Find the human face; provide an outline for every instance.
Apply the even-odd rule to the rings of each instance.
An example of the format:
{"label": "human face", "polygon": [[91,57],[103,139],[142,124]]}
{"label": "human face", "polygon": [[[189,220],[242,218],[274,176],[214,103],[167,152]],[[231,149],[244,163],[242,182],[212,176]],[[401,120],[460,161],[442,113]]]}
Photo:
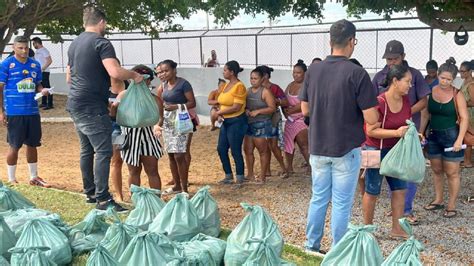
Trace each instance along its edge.
{"label": "human face", "polygon": [[15,57],[20,60],[27,60],[28,56],[29,49],[27,43],[20,43],[18,42],[13,44],[13,49],[15,53]]}
{"label": "human face", "polygon": [[33,46],[36,50],[37,49],[39,48],[39,44],[37,42],[33,42]]}
{"label": "human face", "polygon": [[472,70],[469,70],[469,72],[465,66],[461,66],[459,71],[460,75],[460,76],[462,79],[466,79],[472,76]]}
{"label": "human face", "polygon": [[396,57],[387,57],[386,59],[386,63],[389,67],[390,68],[395,65],[401,65],[404,58],[404,54],[400,55]]}
{"label": "human face", "polygon": [[427,76],[433,79],[435,79],[437,76],[437,70],[435,69],[427,69]]}
{"label": "human face", "polygon": [[250,75],[250,82],[253,88],[257,88],[261,87],[263,82],[263,78],[258,74],[260,73],[252,72]]}
{"label": "human face", "polygon": [[228,80],[230,80],[233,75],[234,75],[233,71],[230,70],[227,66],[226,64],[223,69],[223,77]]}
{"label": "human face", "polygon": [[301,67],[297,66],[295,66],[294,68],[293,66],[293,70],[292,74],[294,81],[298,83],[302,83],[303,82],[305,73]]}
{"label": "human face", "polygon": [[445,72],[441,72],[438,76],[439,82],[440,87],[442,88],[446,88],[450,87],[454,79],[454,78],[450,72],[444,71]]}
{"label": "human face", "polygon": [[172,69],[168,64],[161,64],[160,67],[162,74],[162,78],[164,81],[168,81],[173,79],[176,78],[176,69]]}
{"label": "human face", "polygon": [[403,95],[407,95],[411,86],[412,79],[412,75],[409,71],[405,73],[405,75],[401,78],[403,79],[397,80],[398,79],[394,78],[394,83],[396,90],[396,92],[403,96]]}
{"label": "human face", "polygon": [[158,78],[161,80],[159,81],[163,81],[163,71],[161,69],[160,65],[158,65],[155,70]]}

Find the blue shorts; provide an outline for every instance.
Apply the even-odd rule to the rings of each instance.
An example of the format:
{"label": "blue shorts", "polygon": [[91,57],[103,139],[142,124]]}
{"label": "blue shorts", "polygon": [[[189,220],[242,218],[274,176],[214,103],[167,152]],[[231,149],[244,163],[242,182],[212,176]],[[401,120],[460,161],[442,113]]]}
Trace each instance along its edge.
{"label": "blue shorts", "polygon": [[247,130],[246,135],[251,137],[260,138],[269,138],[273,135],[271,135],[272,131],[272,125],[271,120],[267,120],[263,121],[256,122],[249,124]]}
{"label": "blue shorts", "polygon": [[454,127],[448,129],[442,130],[438,130],[430,129],[428,136],[427,153],[429,159],[441,159],[447,161],[458,162],[463,161],[464,157],[464,149],[457,152],[445,152],[444,149],[446,148],[453,147],[454,143],[458,137],[459,131],[459,127]]}
{"label": "blue shorts", "polygon": [[112,140],[118,136],[122,134],[121,127],[115,122],[117,121],[112,121],[112,132],[111,137],[112,135]]}
{"label": "blue shorts", "polygon": [[[365,177],[365,192],[371,195],[376,196],[380,194],[383,177],[379,174],[380,169],[367,169]],[[387,182],[389,186],[391,191],[402,190],[407,188],[407,182],[397,178],[385,176]],[[381,161],[385,156],[390,150],[390,148],[383,148],[381,151]],[[374,147],[366,146],[365,149],[376,150]]]}
{"label": "blue shorts", "polygon": [[20,149],[24,144],[31,147],[37,147],[41,146],[41,140],[42,136],[41,123],[40,115],[30,115],[8,116],[7,114],[7,141],[12,148],[16,149]]}

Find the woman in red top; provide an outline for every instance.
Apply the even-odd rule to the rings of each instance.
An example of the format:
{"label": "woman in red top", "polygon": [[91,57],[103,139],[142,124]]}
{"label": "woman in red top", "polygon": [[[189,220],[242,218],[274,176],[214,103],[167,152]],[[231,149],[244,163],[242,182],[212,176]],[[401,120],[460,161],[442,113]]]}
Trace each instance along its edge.
{"label": "woman in red top", "polygon": [[[371,149],[376,150],[381,148],[381,160],[388,153],[391,148],[395,146],[399,139],[404,136],[408,128],[405,121],[411,118],[411,106],[407,95],[411,84],[412,76],[408,68],[402,65],[398,65],[391,68],[388,73],[386,80],[388,91],[379,95],[378,100],[379,122],[373,125],[367,124],[366,131],[366,136],[365,149]],[[392,193],[391,201],[392,209],[392,224],[391,237],[407,237],[406,233],[402,230],[397,219],[402,218],[404,210],[405,194],[407,186],[407,182],[393,177],[386,176],[386,179]],[[365,192],[363,196],[362,206],[364,219],[364,224],[372,224],[373,222],[375,204],[381,189],[383,178],[379,173],[379,169],[367,169],[365,180]]]}

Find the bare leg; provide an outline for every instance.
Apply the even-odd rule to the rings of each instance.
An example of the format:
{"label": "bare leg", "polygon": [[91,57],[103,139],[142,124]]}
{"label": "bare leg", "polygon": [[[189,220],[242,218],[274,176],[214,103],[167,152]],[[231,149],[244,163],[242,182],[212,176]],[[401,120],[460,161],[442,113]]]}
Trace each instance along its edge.
{"label": "bare leg", "polygon": [[466,167],[472,167],[472,146],[467,146],[467,147],[464,153],[464,161],[463,165]]}
{"label": "bare leg", "polygon": [[[178,165],[175,157],[180,154],[174,153],[169,153],[168,155],[169,159],[171,174],[172,172],[173,184],[173,190],[176,191],[180,191],[182,190],[180,180],[180,175],[178,169]],[[183,152],[182,160],[186,163],[184,158],[184,154]]]}
{"label": "bare leg", "polygon": [[128,164],[127,165],[129,173],[129,177],[128,182],[130,188],[132,184],[137,186],[141,186],[141,181],[140,177],[142,168],[141,164],[139,167]]}
{"label": "bare leg", "polygon": [[362,202],[363,218],[364,224],[373,224],[374,212],[375,207],[378,196],[373,195],[366,193],[363,196]]}
{"label": "bare leg", "polygon": [[431,167],[433,171],[433,177],[435,189],[435,198],[433,202],[433,204],[443,204],[444,199],[443,198],[443,194],[444,180],[443,176],[444,174],[443,167],[443,163],[441,159],[432,159],[430,161],[431,163]]}
{"label": "bare leg", "polygon": [[[184,192],[188,192],[188,165],[186,159],[186,154],[184,153],[175,153],[174,155],[174,159],[176,164],[179,176],[179,180],[175,178],[175,183],[180,185],[180,187]],[[174,187],[178,188],[178,185]],[[173,189],[176,190],[178,189]]]}
{"label": "bare leg", "polygon": [[27,162],[30,163],[37,163],[38,159],[37,147],[26,146],[26,154]]}
{"label": "bare leg", "polygon": [[10,165],[16,165],[18,160],[18,155],[19,149],[14,149],[16,148],[9,147],[7,155],[7,164]]}
{"label": "bare leg", "polygon": [[296,137],[296,142],[307,164],[309,165],[309,153],[308,130],[306,129],[299,132]]}
{"label": "bare leg", "polygon": [[447,177],[448,185],[448,190],[449,196],[448,203],[446,207],[447,210],[456,210],[456,201],[459,193],[460,185],[459,163],[455,162],[443,161],[443,167]]}
{"label": "bare leg", "polygon": [[123,161],[121,157],[120,152],[117,148],[113,150],[113,155],[111,159],[111,180],[116,194],[115,197],[118,201],[122,202],[123,201],[122,180],[122,169]]}
{"label": "bare leg", "polygon": [[359,191],[362,197],[364,196],[365,192],[365,176],[362,176],[362,175],[364,171],[364,169],[361,169],[359,172],[359,177],[358,181]]}
{"label": "bare leg", "polygon": [[[265,181],[266,179],[265,175],[266,171],[268,168],[270,157],[270,152],[268,148],[267,139],[263,138],[253,138],[253,144],[257,149],[259,153],[260,159],[260,174],[259,178],[261,181]],[[253,153],[252,151],[252,155],[253,157]]]}
{"label": "bare leg", "polygon": [[397,190],[392,192],[391,200],[392,210],[392,230],[391,232],[392,236],[402,236],[406,237],[407,235],[402,229],[400,225],[398,220],[403,217],[404,211],[405,200],[405,196],[406,190],[405,189],[403,190]]}
{"label": "bare leg", "polygon": [[274,156],[277,160],[280,166],[283,175],[287,175],[287,172],[286,167],[284,163],[282,154],[280,149],[278,146],[278,140],[277,138],[273,138],[271,139],[270,140],[271,146],[271,150]]}
{"label": "bare leg", "polygon": [[244,148],[245,158],[247,169],[247,178],[251,180],[255,179],[254,170],[254,163],[255,159],[254,154],[254,148],[255,148],[252,140],[253,138],[249,136],[246,135],[244,138]]}
{"label": "bare leg", "polygon": [[289,153],[285,152],[285,157],[286,161],[287,169],[289,173],[294,173],[293,164],[294,154]]}
{"label": "bare leg", "polygon": [[161,191],[161,181],[158,170],[158,159],[155,158],[157,157],[151,156],[141,156],[141,162],[142,160],[144,170],[148,177],[149,183],[150,188],[156,189],[160,189]]}

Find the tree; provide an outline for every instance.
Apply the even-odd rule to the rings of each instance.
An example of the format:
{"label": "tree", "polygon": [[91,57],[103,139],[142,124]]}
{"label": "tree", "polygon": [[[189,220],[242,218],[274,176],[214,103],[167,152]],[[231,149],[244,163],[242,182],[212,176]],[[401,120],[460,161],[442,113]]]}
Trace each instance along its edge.
{"label": "tree", "polygon": [[[55,41],[62,41],[61,34],[76,35],[82,31],[82,10],[84,6],[93,3],[101,8],[106,12],[110,30],[129,31],[138,29],[153,37],[157,37],[160,31],[175,31],[183,29],[180,25],[173,24],[173,20],[177,17],[187,18],[198,10],[204,10],[214,15],[218,24],[225,25],[237,16],[242,9],[247,14],[267,13],[271,20],[291,11],[298,18],[322,18],[325,0],[203,0],[59,0],[0,0],[0,52],[2,52],[12,36],[21,29],[28,38],[37,29]],[[430,0],[426,1],[418,0],[413,1],[403,0],[388,1],[366,0],[336,0],[348,8],[348,15],[357,16],[369,11],[384,15],[387,20],[395,12],[417,12],[421,21],[433,27],[448,31],[456,31],[461,24],[468,30],[474,30],[474,2],[470,0]]]}

